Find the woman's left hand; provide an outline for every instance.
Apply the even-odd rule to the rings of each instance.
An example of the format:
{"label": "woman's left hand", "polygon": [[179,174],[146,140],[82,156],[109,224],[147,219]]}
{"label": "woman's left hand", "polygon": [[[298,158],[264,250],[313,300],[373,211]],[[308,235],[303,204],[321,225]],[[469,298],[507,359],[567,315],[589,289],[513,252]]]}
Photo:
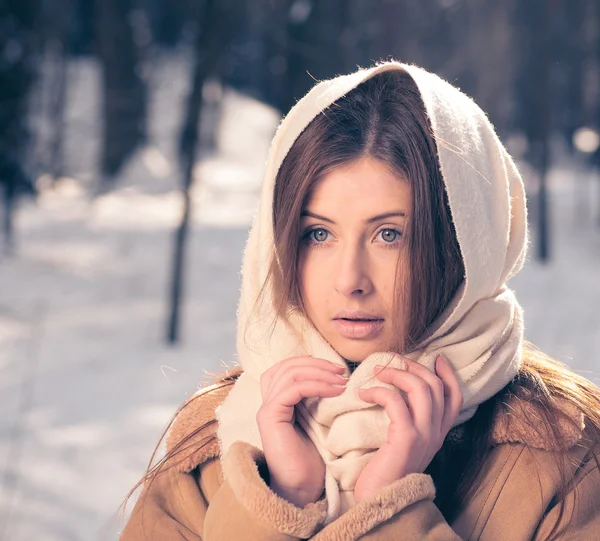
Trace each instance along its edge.
{"label": "woman's left hand", "polygon": [[406,394],[406,401],[398,391],[381,387],[358,390],[358,396],[362,400],[380,405],[384,408],[391,421],[387,440],[375,453],[361,473],[354,488],[354,494],[356,502],[363,500],[389,484],[411,473],[422,473],[439,450],[464,404],[460,384],[453,368],[445,358],[441,355],[436,358],[435,373],[423,366],[406,359],[407,370],[378,366],[375,370],[376,377],[381,381],[392,385]]}

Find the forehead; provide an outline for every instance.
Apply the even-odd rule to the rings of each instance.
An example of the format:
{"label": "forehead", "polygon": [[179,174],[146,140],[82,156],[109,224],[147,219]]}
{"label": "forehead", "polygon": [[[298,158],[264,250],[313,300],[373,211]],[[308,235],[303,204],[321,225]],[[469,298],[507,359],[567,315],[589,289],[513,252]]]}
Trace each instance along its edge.
{"label": "forehead", "polygon": [[388,209],[409,211],[412,200],[412,192],[411,185],[405,177],[400,176],[380,161],[369,158],[364,159],[337,167],[328,173],[316,184],[308,195],[305,205],[313,210],[317,207],[354,213],[363,209],[367,213],[374,209]]}

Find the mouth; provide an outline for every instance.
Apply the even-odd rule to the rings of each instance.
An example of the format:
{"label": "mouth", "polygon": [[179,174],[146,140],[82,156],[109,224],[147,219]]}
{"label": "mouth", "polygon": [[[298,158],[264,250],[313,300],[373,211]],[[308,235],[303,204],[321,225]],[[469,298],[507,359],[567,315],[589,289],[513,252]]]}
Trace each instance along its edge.
{"label": "mouth", "polygon": [[383,327],[384,320],[381,318],[368,318],[338,318],[334,319],[337,328],[339,333],[346,338],[353,339],[373,339],[380,333]]}
{"label": "mouth", "polygon": [[383,319],[381,318],[377,318],[373,317],[375,318],[335,318],[347,321],[380,321]]}

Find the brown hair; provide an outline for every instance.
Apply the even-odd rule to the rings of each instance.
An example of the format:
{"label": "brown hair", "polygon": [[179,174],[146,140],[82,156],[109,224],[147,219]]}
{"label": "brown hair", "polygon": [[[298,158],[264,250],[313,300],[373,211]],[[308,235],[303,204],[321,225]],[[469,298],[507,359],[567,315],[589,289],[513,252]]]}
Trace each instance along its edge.
{"label": "brown hair", "polygon": [[[290,310],[303,310],[297,275],[297,268],[301,210],[312,188],[327,172],[340,165],[365,157],[376,158],[412,185],[413,201],[408,234],[409,269],[398,268],[398,272],[409,272],[408,291],[398,291],[396,302],[407,303],[408,320],[405,325],[396,322],[398,339],[397,352],[409,351],[420,342],[452,299],[464,277],[464,268],[440,169],[435,141],[422,99],[413,80],[405,71],[393,70],[380,73],[360,84],[311,121],[290,149],[277,174],[274,193],[273,216],[275,245],[267,280],[263,285],[257,303],[269,286],[278,300],[275,317],[286,317]],[[546,435],[550,435],[556,448],[562,487],[556,503],[560,503],[560,513],[549,538],[556,536],[565,511],[565,498],[568,491],[568,451],[557,430],[563,414],[554,401],[558,397],[567,400],[586,414],[588,431],[594,441],[600,441],[600,400],[597,387],[526,343],[523,352],[523,365],[517,377],[502,391],[480,406],[475,416],[464,425],[469,447],[453,458],[452,468],[443,468],[444,453],[438,453],[428,470],[436,480],[437,492],[436,503],[448,521],[456,516],[472,495],[491,447],[491,428],[494,417],[508,397],[539,404]],[[185,444],[209,425],[202,425],[147,472],[128,497],[146,480],[151,481],[170,462],[187,449]],[[238,368],[205,392],[233,384],[242,371]]]}
{"label": "brown hair", "polygon": [[[404,233],[411,268],[397,267],[396,283],[407,283],[406,289],[397,288],[392,313],[399,313],[398,306],[404,306],[408,321],[394,321],[396,344],[391,348],[398,352],[408,352],[419,343],[454,295],[464,277],[464,266],[452,219],[430,124],[418,89],[409,74],[403,71],[394,70],[377,74],[353,89],[312,120],[295,142],[283,161],[275,182],[273,208],[274,252],[268,274],[257,301],[261,302],[267,289],[272,287],[273,298],[280,299],[273,316],[285,318],[291,310],[303,310],[302,299],[296,270],[299,254],[301,212],[313,188],[328,172],[337,167],[367,157],[380,161],[399,177],[410,183],[413,196],[408,226]],[[408,274],[408,280],[399,280],[401,273]]]}

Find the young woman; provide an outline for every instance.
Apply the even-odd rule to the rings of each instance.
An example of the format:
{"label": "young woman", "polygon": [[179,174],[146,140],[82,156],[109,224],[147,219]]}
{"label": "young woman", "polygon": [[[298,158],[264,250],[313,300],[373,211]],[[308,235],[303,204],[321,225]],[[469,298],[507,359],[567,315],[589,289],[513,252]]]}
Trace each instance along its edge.
{"label": "young woman", "polygon": [[273,140],[260,202],[244,255],[237,344],[240,366],[181,406],[168,433],[166,455],[144,478],[144,488],[121,537],[122,541],[217,540],[485,540],[600,539],[600,477],[597,458],[600,429],[599,389],[524,342],[522,309],[506,283],[522,266],[528,243],[523,181],[484,113],[464,94],[436,76],[413,66],[390,62],[317,84],[287,115]]}

